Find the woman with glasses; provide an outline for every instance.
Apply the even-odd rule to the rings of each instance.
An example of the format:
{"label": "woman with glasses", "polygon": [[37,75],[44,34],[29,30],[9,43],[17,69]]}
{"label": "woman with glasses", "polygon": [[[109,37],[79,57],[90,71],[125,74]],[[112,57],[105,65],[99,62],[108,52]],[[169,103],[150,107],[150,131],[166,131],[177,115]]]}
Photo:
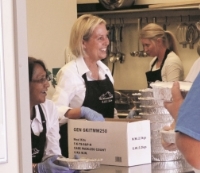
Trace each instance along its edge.
{"label": "woman with glasses", "polygon": [[43,61],[30,57],[28,58],[29,70],[29,78],[30,100],[30,105],[31,135],[32,149],[32,153],[33,173],[53,173],[57,172],[68,173],[72,173],[73,171],[66,167],[61,166],[54,163],[57,159],[58,155],[61,155],[61,151],[59,145],[59,138],[60,140],[59,130],[58,113],[56,107],[52,101],[46,99],[46,93],[48,89],[49,85],[50,78],[47,74],[47,70]]}

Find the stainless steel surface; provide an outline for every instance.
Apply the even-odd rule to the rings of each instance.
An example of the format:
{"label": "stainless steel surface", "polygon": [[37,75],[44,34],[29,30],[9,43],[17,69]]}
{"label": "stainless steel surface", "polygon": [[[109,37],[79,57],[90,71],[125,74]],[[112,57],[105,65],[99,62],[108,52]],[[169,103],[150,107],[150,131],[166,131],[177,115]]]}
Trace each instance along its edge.
{"label": "stainless steel surface", "polygon": [[153,162],[150,164],[138,165],[129,167],[125,167],[108,165],[102,165],[98,168],[93,170],[87,171],[80,171],[80,173],[199,173],[199,171],[193,171],[194,169],[189,166],[185,161],[179,160],[180,161],[158,162]]}
{"label": "stainless steel surface", "polygon": [[140,102],[138,100],[139,95],[140,97],[140,93],[138,93],[138,90],[115,90],[115,109],[117,110],[117,114],[119,118],[126,118],[131,109],[135,108],[135,111],[136,115],[139,115],[140,111],[139,105],[140,107]]}
{"label": "stainless steel surface", "polygon": [[[151,8],[135,9],[127,9],[123,10],[107,11],[103,11],[89,12],[91,14],[97,14],[101,15],[102,13],[102,15],[107,14],[124,14],[129,13],[140,12],[144,12],[159,11],[175,10],[180,10],[195,9],[200,9],[199,5],[190,5],[186,6],[177,7],[161,8]],[[79,12],[78,15],[81,15],[87,13],[87,12]]]}

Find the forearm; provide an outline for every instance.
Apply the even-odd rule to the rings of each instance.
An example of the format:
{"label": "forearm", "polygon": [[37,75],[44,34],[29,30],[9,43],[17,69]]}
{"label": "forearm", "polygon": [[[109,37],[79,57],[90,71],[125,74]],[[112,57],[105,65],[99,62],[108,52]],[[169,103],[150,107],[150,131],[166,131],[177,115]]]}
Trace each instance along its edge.
{"label": "forearm", "polygon": [[70,119],[79,119],[81,116],[81,109],[79,108],[72,108],[74,109],[70,109],[65,113],[65,117],[69,118]]}
{"label": "forearm", "polygon": [[187,161],[192,166],[197,169],[200,169],[200,141],[198,141],[182,133],[178,132],[177,131],[176,138],[176,143],[177,147],[183,155]]}
{"label": "forearm", "polygon": [[32,173],[39,173],[38,170],[37,164],[34,164],[33,162],[32,167]]}

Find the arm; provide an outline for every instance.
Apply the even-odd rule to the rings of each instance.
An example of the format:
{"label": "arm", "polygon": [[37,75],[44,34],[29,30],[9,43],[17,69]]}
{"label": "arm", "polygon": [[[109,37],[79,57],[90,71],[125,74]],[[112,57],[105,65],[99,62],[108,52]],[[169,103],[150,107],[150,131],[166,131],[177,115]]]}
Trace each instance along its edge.
{"label": "arm", "polygon": [[58,112],[54,103],[50,100],[46,100],[45,103],[41,104],[43,111],[45,115],[47,131],[46,134],[46,146],[44,152],[43,160],[44,160],[49,157],[53,155],[61,155],[61,152],[59,144],[60,135],[59,132]]}
{"label": "arm", "polygon": [[191,137],[180,132],[179,131],[176,135],[176,143],[177,147],[184,156],[185,158],[188,162],[190,164],[195,168],[198,169],[200,169],[200,141],[196,140],[197,139],[191,138]]}
{"label": "arm", "polygon": [[[74,97],[78,97],[76,95],[77,90],[78,91],[75,81],[75,80],[77,81],[81,80],[76,78],[78,78],[77,74],[74,73],[69,71],[64,71],[61,69],[57,75],[57,84],[55,92],[52,98],[53,101],[56,105],[58,109],[59,115],[59,121],[61,124],[65,124],[67,122],[68,118],[77,118],[81,115],[75,113],[78,113],[78,110],[73,111],[72,113],[68,115],[69,111],[70,113],[71,111],[70,105],[74,98]],[[80,95],[84,93],[84,90],[80,90]],[[78,108],[81,104],[82,103],[77,103],[76,105]]]}
{"label": "arm", "polygon": [[182,153],[189,163],[194,167],[198,169],[200,169],[200,130],[200,120],[199,122],[200,116],[200,102],[199,98],[200,92],[200,75],[198,75],[196,79],[186,97],[184,101],[184,103],[181,96],[179,84],[178,82],[175,82],[172,88],[172,95],[173,99],[172,103],[165,103],[165,107],[169,110],[170,114],[174,117],[176,124],[176,143],[177,147]]}

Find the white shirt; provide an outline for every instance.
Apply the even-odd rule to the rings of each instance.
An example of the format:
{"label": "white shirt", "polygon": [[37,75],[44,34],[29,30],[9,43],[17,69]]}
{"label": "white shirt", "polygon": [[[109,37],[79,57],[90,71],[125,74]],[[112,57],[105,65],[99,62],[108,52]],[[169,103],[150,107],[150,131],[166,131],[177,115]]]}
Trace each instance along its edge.
{"label": "white shirt", "polygon": [[196,78],[200,71],[200,57],[193,63],[192,67],[191,67],[189,72],[184,81],[190,82],[194,82],[195,78]]}
{"label": "white shirt", "polygon": [[[44,114],[46,121],[46,143],[43,158],[44,161],[47,157],[54,155],[61,155],[61,151],[59,146],[59,142],[60,136],[59,131],[58,112],[54,103],[50,100],[46,100],[44,103],[40,104]],[[39,136],[40,132],[44,131],[43,130],[42,121],[41,123],[41,118],[38,106],[35,106],[36,113],[36,117],[32,120],[31,125],[32,130],[35,135]]]}
{"label": "white shirt", "polygon": [[[182,81],[183,79],[184,74],[183,70],[183,66],[181,61],[179,57],[173,52],[172,51],[167,55],[167,59],[165,61],[162,69],[161,72],[162,81],[167,82],[178,81]],[[149,67],[151,71],[151,66],[157,57],[156,57],[152,59],[150,63],[150,67]],[[153,71],[157,70],[160,68],[156,68],[156,66],[155,64],[152,70]]]}
{"label": "white shirt", "polygon": [[[82,75],[86,73],[87,79],[92,82],[92,74],[90,70],[88,68],[83,58],[79,57],[74,60],[71,61],[64,66],[60,69],[57,75],[57,83],[54,95],[53,95],[52,99],[58,108],[59,112],[59,120],[60,124],[62,124],[66,123],[68,119],[64,116],[64,115],[68,109],[81,107],[84,101],[86,88],[84,78],[83,80]],[[105,79],[105,74],[107,74],[111,82],[114,83],[114,82],[113,78],[109,69],[105,64],[100,61],[96,61],[99,69],[99,77],[101,80]]]}

